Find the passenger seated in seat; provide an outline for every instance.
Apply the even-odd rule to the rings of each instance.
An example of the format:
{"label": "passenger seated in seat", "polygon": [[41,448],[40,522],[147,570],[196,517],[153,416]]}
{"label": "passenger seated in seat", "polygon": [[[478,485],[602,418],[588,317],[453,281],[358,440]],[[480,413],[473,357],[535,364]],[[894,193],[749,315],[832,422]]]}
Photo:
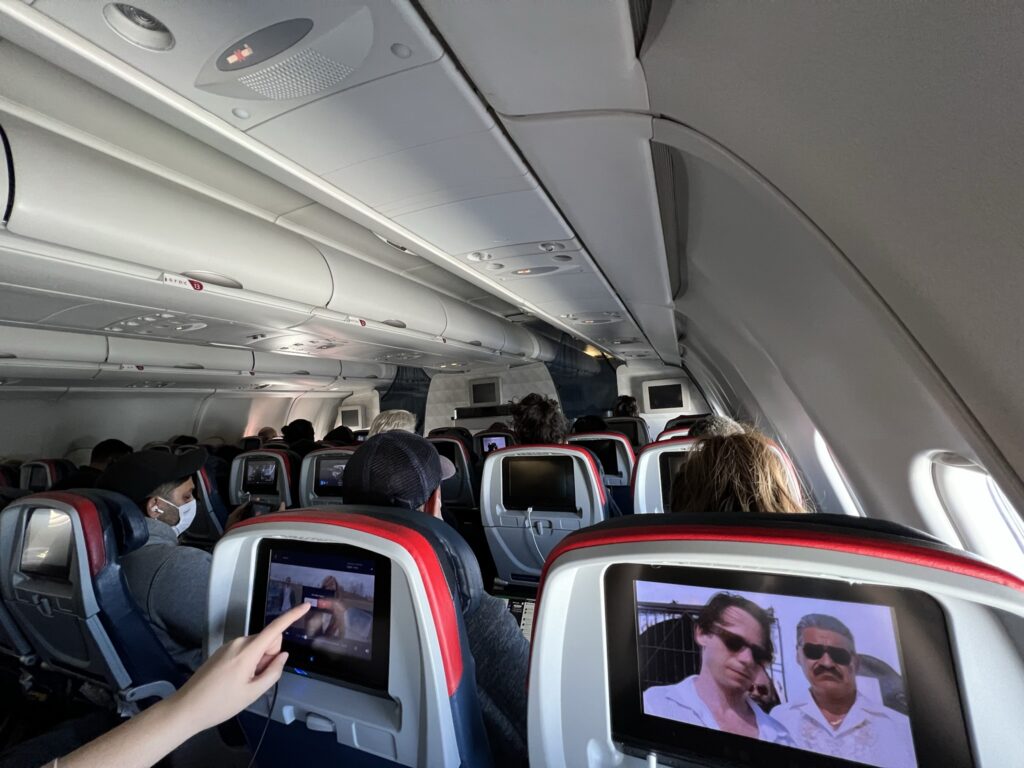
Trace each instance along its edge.
{"label": "passenger seated in seat", "polygon": [[263,444],[279,436],[277,430],[269,426],[265,426],[258,431],[257,434]]}
{"label": "passenger seated in seat", "polygon": [[555,400],[536,393],[530,393],[512,406],[513,429],[521,445],[545,444],[560,444],[565,442],[568,426],[560,406]]}
{"label": "passenger seated in seat", "polygon": [[371,437],[379,433],[395,430],[399,430],[412,433],[416,432],[417,419],[416,415],[406,410],[396,409],[381,412],[373,419],[366,438]]}
{"label": "passenger seated in seat", "polygon": [[133,447],[117,439],[107,439],[96,444],[91,451],[90,463],[80,467],[65,478],[52,486],[51,490],[66,490],[78,488],[90,488],[94,487],[99,476],[114,462],[133,452]]}
{"label": "passenger seated in seat", "polygon": [[694,422],[689,429],[688,437],[692,438],[718,436],[729,436],[743,433],[745,429],[744,425],[730,418],[713,414],[709,414]]}
{"label": "passenger seated in seat", "polygon": [[607,424],[601,417],[594,415],[585,415],[576,419],[572,426],[572,434],[583,434],[608,431]]}
{"label": "passenger seated in seat", "polygon": [[[527,716],[526,683],[529,655],[529,645],[504,601],[484,593],[475,613],[465,619],[471,651],[475,661],[478,696],[496,766],[521,766],[527,762],[526,720]],[[443,460],[429,441],[417,435],[400,431],[391,431],[371,437],[354,454],[346,466],[343,478],[346,503],[389,506],[422,511],[440,518],[442,469]]]}
{"label": "passenger seated in seat", "polygon": [[630,417],[634,418],[639,417],[639,412],[636,398],[628,395],[623,395],[618,397],[613,407],[613,417]]}
{"label": "passenger seated in seat", "polygon": [[740,434],[703,438],[687,455],[673,481],[670,511],[678,513],[698,513],[715,512],[798,513],[807,511],[791,494],[787,471],[768,438],[753,428]]}
{"label": "passenger seated in seat", "polygon": [[282,437],[288,445],[289,449],[303,457],[318,447],[315,442],[315,433],[311,422],[305,419],[296,419],[281,429]]}
{"label": "passenger seated in seat", "polygon": [[137,504],[146,517],[149,539],[143,547],[124,556],[120,563],[131,593],[148,618],[163,645],[178,664],[193,670],[199,666],[206,628],[207,596],[212,554],[199,549],[179,545],[178,538],[191,524],[196,513],[192,476],[202,467],[207,457],[203,448],[180,455],[151,451],[135,453],[110,466],[97,480],[96,487],[122,493]]}
{"label": "passenger seated in seat", "polygon": [[339,426],[332,430],[324,437],[323,442],[336,446],[347,446],[356,445],[357,441],[353,432],[349,427],[343,426]]}

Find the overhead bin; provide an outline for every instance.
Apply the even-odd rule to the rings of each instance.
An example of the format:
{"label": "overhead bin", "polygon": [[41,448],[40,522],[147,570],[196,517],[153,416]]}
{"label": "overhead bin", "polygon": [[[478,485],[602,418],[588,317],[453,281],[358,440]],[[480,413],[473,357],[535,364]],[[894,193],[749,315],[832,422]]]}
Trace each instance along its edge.
{"label": "overhead bin", "polygon": [[192,345],[118,337],[110,337],[109,342],[109,353],[107,361],[112,364],[135,366],[154,366],[192,370],[240,371],[248,373],[253,368],[253,352],[246,350]]}
{"label": "overhead bin", "polygon": [[0,326],[0,360],[44,360],[68,362],[100,363],[105,361],[107,356],[107,339],[102,336],[46,330],[17,326]]}
{"label": "overhead bin", "polygon": [[408,328],[432,335],[442,335],[446,325],[446,317],[440,294],[399,275],[327,246],[320,246],[333,280],[333,293],[327,303],[328,309],[358,318],[380,322],[398,328]]}
{"label": "overhead bin", "polygon": [[334,379],[341,375],[342,365],[340,360],[296,355],[278,354],[256,351],[254,355],[254,364],[253,371],[257,376],[266,375],[282,374],[291,376],[322,377]]}
{"label": "overhead bin", "polygon": [[330,273],[321,255],[308,241],[266,220],[127,162],[1,112],[0,123],[9,141],[17,192],[8,222],[8,231],[30,238],[55,243],[178,274],[203,273],[199,280],[320,307],[330,299]]}
{"label": "overhead bin", "polygon": [[342,361],[342,376],[345,380],[356,379],[377,379],[387,383],[393,380],[397,372],[397,366],[392,364],[370,363],[350,361]]}

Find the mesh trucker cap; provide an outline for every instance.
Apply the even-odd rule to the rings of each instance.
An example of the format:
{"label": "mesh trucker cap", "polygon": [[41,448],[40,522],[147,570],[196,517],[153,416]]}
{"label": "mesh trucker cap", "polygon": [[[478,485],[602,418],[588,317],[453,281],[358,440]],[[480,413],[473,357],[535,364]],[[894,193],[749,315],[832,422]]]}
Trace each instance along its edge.
{"label": "mesh trucker cap", "polygon": [[372,436],[352,455],[345,468],[343,478],[344,498],[346,503],[367,504],[416,509],[425,503],[442,481],[455,475],[455,468],[451,461],[439,455],[435,447],[420,435],[402,431],[389,431]]}

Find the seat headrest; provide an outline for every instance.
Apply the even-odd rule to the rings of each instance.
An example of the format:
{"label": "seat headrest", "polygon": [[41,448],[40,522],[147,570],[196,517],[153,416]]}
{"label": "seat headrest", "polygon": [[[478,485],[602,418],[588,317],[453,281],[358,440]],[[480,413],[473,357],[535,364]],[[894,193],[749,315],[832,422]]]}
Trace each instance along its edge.
{"label": "seat headrest", "polygon": [[464,617],[472,616],[477,610],[484,587],[478,560],[470,546],[456,530],[443,521],[423,512],[398,508],[347,505],[341,508],[349,512],[363,514],[417,531],[432,543],[447,577],[453,595]]}
{"label": "seat headrest", "polygon": [[143,514],[137,505],[125,496],[116,492],[98,489],[82,489],[75,494],[82,496],[105,508],[110,527],[112,531],[119,556],[138,550],[148,541],[149,531]]}

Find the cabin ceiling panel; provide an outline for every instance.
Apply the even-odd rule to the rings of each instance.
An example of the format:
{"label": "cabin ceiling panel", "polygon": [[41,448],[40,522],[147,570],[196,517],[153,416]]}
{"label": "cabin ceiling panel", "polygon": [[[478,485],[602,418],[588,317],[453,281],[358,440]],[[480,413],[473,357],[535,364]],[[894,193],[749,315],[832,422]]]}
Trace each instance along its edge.
{"label": "cabin ceiling panel", "polygon": [[487,100],[503,115],[591,110],[618,110],[647,111],[648,103],[643,71],[636,57],[628,2],[587,3],[585,9],[577,2],[502,2],[498,0],[459,3],[448,0],[422,0],[423,7],[469,72]]}
{"label": "cabin ceiling panel", "polygon": [[822,229],[892,309],[1020,474],[1024,476],[1024,414],[1019,383],[1024,377],[1024,347],[1019,308],[1024,289],[1021,249],[1024,238],[1024,131],[1024,57],[1024,16],[1014,4],[952,1],[927,3],[670,3],[664,27],[644,56],[653,110],[708,136],[757,170]]}
{"label": "cabin ceiling panel", "polygon": [[394,217],[396,221],[448,253],[461,253],[538,240],[560,240],[572,238],[573,234],[549,201],[541,192],[535,190],[505,193],[438,206]]}
{"label": "cabin ceiling panel", "polygon": [[[342,1],[326,3],[315,0],[255,3],[244,0],[219,0],[215,3],[160,3],[146,7],[174,34],[173,48],[158,52],[135,46],[113,30],[103,15],[107,0],[36,0],[34,7],[155,78],[229,123],[244,129],[330,93],[435,61],[443,54],[440,47],[407,3]],[[283,51],[254,65],[227,71],[216,68],[218,56],[226,56],[251,44],[252,60],[258,60],[274,47],[274,41],[259,41],[253,33],[279,22],[298,18],[313,21],[311,31]],[[244,117],[232,111],[244,107]]]}

